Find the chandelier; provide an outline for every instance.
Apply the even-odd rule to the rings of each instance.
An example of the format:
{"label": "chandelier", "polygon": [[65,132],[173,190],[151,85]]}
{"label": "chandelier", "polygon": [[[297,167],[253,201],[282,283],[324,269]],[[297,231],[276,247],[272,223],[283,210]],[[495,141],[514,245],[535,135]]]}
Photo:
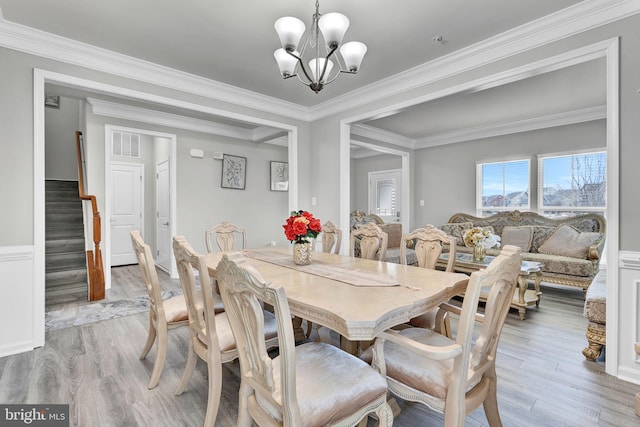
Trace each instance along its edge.
{"label": "chandelier", "polygon": [[[336,79],[340,73],[356,74],[359,69],[367,48],[364,43],[353,41],[342,44],[343,38],[349,26],[349,19],[341,13],[328,13],[322,16],[319,12],[319,3],[317,0],[310,28],[303,43],[299,44],[305,32],[305,25],[300,19],[293,17],[282,17],[275,22],[275,28],[283,47],[273,53],[284,80],[296,76],[304,84],[308,86],[317,94],[323,87]],[[304,63],[303,56],[307,50],[312,57],[308,63],[308,69]],[[335,71],[332,57],[339,65]]]}

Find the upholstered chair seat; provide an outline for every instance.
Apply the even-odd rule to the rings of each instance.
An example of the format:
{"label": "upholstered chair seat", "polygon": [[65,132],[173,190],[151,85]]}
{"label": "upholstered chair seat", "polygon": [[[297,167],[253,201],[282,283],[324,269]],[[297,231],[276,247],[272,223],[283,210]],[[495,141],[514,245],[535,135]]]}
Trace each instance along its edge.
{"label": "upholstered chair seat", "polygon": [[[220,349],[222,353],[236,350],[236,344],[229,322],[227,314],[223,312],[215,315],[215,319],[217,335]],[[265,310],[264,313],[265,321],[264,326],[266,340],[277,338],[277,327],[275,318],[273,314]],[[206,345],[208,341],[207,338],[206,328],[200,330],[198,334],[198,338],[202,343]]]}
{"label": "upholstered chair seat", "polygon": [[[437,360],[426,358],[406,350],[393,342],[387,341],[384,345],[388,381],[396,381],[413,389],[438,398],[430,403],[436,405],[443,411],[443,406],[448,390],[453,369],[453,359]],[[407,328],[398,333],[418,343],[435,347],[442,347],[451,346],[457,344],[454,340],[432,330],[419,328]],[[370,350],[363,353],[362,358],[370,363],[372,353]],[[467,385],[467,391],[472,389],[479,381],[479,377]]]}
{"label": "upholstered chair seat", "polygon": [[[345,352],[334,346],[324,343],[309,343],[296,346],[296,371],[306,373],[296,378],[297,401],[300,409],[301,427],[317,427],[335,424],[386,393],[387,387],[386,381],[380,376],[370,376],[370,365],[354,357],[347,357]],[[282,403],[281,376],[279,355],[273,361],[275,388],[274,395],[278,397],[277,405],[273,405],[261,394],[256,395],[258,404],[274,418],[281,422],[283,418],[281,413]]]}
{"label": "upholstered chair seat", "polygon": [[[455,340],[435,331],[419,328],[410,328],[400,331],[390,330],[379,333],[372,348],[367,349],[361,357],[369,362],[387,377],[388,389],[392,394],[410,402],[419,402],[436,411],[444,413],[445,427],[463,427],[468,414],[482,403],[489,425],[495,427],[502,426],[498,409],[497,394],[497,377],[495,369],[497,346],[513,295],[521,265],[520,248],[508,245],[503,248],[501,253],[486,269],[472,273],[466,290],[462,308],[448,304],[441,305],[441,309],[449,310],[459,316]],[[483,290],[488,292],[484,313],[478,313],[479,296]]]}
{"label": "upholstered chair seat", "polygon": [[139,230],[131,230],[130,236],[143,279],[149,298],[149,329],[147,339],[140,357],[141,360],[146,358],[155,343],[157,343],[155,361],[148,388],[152,389],[157,385],[164,366],[168,345],[168,332],[173,329],[188,326],[187,302],[182,294],[165,300],[162,299],[161,289],[151,249],[144,241]]}
{"label": "upholstered chair seat", "polygon": [[[385,378],[365,362],[352,355],[326,343],[312,342],[295,346],[290,310],[284,288],[275,284],[267,284],[257,270],[240,253],[223,255],[216,271],[224,303],[237,344],[240,363],[240,388],[238,410],[238,427],[265,426],[298,427],[366,425],[368,414],[375,413],[381,427],[392,426],[393,414],[387,402],[387,390]],[[272,305],[277,322],[279,350],[278,355],[268,354],[263,336],[262,304]]]}
{"label": "upholstered chair seat", "polygon": [[[187,359],[182,377],[174,394],[179,395],[184,392],[195,370],[198,357],[207,364],[208,389],[207,404],[204,423],[205,427],[214,427],[219,406],[222,386],[222,364],[236,360],[239,356],[237,344],[231,328],[228,315],[225,311],[216,313],[214,300],[222,298],[216,293],[207,268],[205,257],[195,252],[183,236],[173,236],[173,250],[187,308],[190,337]],[[260,307],[259,321],[263,324],[264,344],[267,349],[277,346],[277,328],[274,315]]]}

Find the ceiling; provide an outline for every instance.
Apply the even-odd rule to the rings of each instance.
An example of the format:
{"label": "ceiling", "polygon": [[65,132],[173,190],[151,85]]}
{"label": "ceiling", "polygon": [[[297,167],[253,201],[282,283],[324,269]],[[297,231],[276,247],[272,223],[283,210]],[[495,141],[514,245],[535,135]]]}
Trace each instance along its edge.
{"label": "ceiling", "polygon": [[[369,47],[358,75],[342,75],[317,95],[294,79],[282,80],[272,53],[280,45],[272,23],[281,16],[296,16],[309,25],[315,2],[311,0],[181,0],[121,0],[99,1],[75,0],[0,0],[0,20],[23,25],[282,100],[309,108],[390,77],[580,2],[576,0],[429,0],[403,0],[399,2],[376,0],[321,0],[320,13],[341,12],[348,16],[351,24],[344,41],[361,40]],[[428,140],[456,129],[481,126],[603,104],[605,99],[604,66],[600,60],[591,62],[480,92],[460,94],[413,107],[391,116],[369,121],[365,125],[382,129],[415,141]],[[497,104],[491,100],[521,90],[511,105]],[[442,36],[442,42],[433,41],[436,36]],[[198,117],[205,120],[220,120],[210,117]],[[576,68],[580,77],[575,79]]]}

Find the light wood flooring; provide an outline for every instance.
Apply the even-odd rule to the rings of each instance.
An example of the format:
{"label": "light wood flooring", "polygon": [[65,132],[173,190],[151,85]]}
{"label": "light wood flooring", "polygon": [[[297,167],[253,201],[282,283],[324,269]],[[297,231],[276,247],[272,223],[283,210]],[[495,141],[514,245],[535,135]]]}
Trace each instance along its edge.
{"label": "light wood flooring", "polygon": [[[0,403],[69,403],[72,426],[202,426],[207,392],[206,367],[199,360],[196,372],[183,396],[173,396],[186,360],[188,334],[184,328],[170,331],[167,360],[158,386],[152,390],[146,388],[153,365],[155,347],[144,361],[137,359],[147,335],[147,316],[145,313],[47,333],[45,346],[31,352],[0,358]],[[640,390],[640,386],[624,382],[605,374],[603,362],[587,362],[580,351],[586,344],[585,334],[586,320],[582,316],[582,291],[565,288],[544,286],[540,308],[527,310],[527,320],[521,321],[514,310],[509,314],[498,350],[498,400],[504,426],[616,426],[640,426],[640,419],[634,415],[634,394]],[[235,426],[239,382],[237,364],[230,364],[223,371],[222,396],[216,426]],[[137,266],[113,268],[113,287],[106,296],[116,299],[144,294]],[[402,411],[394,421],[395,426],[441,426],[443,417],[420,405],[399,401]],[[466,426],[487,426],[483,410],[479,408],[467,417]],[[164,289],[178,288],[180,283],[159,272]]]}

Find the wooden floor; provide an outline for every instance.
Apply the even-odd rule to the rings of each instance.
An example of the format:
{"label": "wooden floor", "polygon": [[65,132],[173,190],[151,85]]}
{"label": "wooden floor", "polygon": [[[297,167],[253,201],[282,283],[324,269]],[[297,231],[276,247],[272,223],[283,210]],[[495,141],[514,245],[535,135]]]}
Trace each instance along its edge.
{"label": "wooden floor", "polygon": [[[70,403],[71,426],[202,426],[207,392],[206,367],[199,361],[194,377],[183,395],[173,396],[185,362],[188,335],[186,329],[170,331],[168,357],[158,387],[152,390],[146,388],[153,365],[154,347],[145,361],[137,359],[147,335],[147,315],[140,314],[47,333],[45,346],[31,352],[0,358],[0,403]],[[558,287],[544,287],[540,309],[527,310],[527,320],[521,321],[514,310],[509,314],[498,350],[498,399],[504,426],[536,427],[543,426],[639,426],[640,420],[634,414],[634,397],[640,386],[620,381],[604,373],[604,362],[587,362],[580,352],[586,344],[585,336],[586,321],[582,316],[582,291]],[[235,426],[238,386],[238,364],[231,364],[223,373],[222,398],[216,426]],[[137,266],[114,268],[112,287],[107,296],[114,299],[144,294]],[[399,402],[403,412],[394,420],[394,426],[438,426],[443,424],[443,417],[418,404]],[[466,426],[486,426],[487,422],[481,407],[468,416]],[[159,273],[165,289],[180,286],[165,274]]]}

